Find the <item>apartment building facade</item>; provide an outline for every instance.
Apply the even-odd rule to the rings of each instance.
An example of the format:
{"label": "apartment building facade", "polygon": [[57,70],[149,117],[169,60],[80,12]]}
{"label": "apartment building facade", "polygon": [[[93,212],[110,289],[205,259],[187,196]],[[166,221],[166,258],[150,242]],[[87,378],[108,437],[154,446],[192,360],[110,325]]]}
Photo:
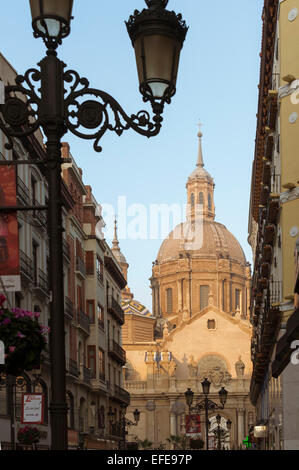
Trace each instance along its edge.
{"label": "apartment building facade", "polygon": [[[124,411],[130,400],[129,395],[122,387],[122,368],[125,362],[125,354],[121,346],[121,327],[124,321],[124,315],[120,305],[120,293],[125,283],[118,264],[98,227],[104,224],[98,214],[98,205],[90,187],[84,185],[82,174],[70,152],[69,146],[66,142],[62,147],[62,156],[66,160],[62,166],[63,244],[65,308],[66,380],[66,399],[68,406],[68,445],[70,449],[84,448],[95,449],[118,448],[122,438],[120,422]],[[18,211],[21,291],[6,293],[9,305],[40,313],[40,323],[50,328],[50,292],[48,280],[49,254],[46,211]],[[50,449],[51,433],[49,410],[51,388],[50,375],[50,351],[47,345],[40,369],[28,373],[24,372],[15,384],[15,398],[13,404],[4,376],[0,385],[0,440],[2,449],[12,447],[12,423],[15,424],[15,437],[21,424],[21,402],[23,393],[42,393],[44,397],[43,424],[38,426],[43,435],[37,449]],[[20,140],[14,138],[14,150],[5,150],[5,136],[0,132],[0,160],[31,160],[30,164],[16,166],[17,190],[17,202],[18,206],[47,205],[48,191],[44,165],[34,165],[34,160],[43,160],[45,156],[42,133],[37,131],[34,135]],[[17,73],[0,53],[0,79],[6,83],[13,83]],[[12,405],[14,410],[14,423],[10,420]]]}
{"label": "apartment building facade", "polygon": [[296,152],[299,143],[298,122],[298,105],[297,96],[299,71],[297,42],[299,38],[299,0],[266,0],[263,13],[263,30],[257,123],[256,146],[253,166],[249,223],[249,242],[253,250],[254,264],[251,298],[251,320],[253,327],[252,344],[251,348],[253,365],[253,372],[251,382],[251,401],[256,406],[257,424],[263,426],[259,441],[261,449],[292,450],[299,448],[299,407],[297,403],[297,396],[299,388],[299,368],[292,359],[292,342],[298,338],[299,326],[296,300],[295,269],[294,255],[298,247],[297,239],[299,231],[299,195],[298,188],[299,164]]}

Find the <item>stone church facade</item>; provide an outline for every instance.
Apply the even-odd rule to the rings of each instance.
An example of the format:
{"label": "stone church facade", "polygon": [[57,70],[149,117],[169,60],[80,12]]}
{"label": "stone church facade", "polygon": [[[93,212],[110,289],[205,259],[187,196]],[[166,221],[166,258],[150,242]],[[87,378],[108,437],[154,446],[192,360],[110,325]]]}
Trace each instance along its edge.
{"label": "stone church facade", "polygon": [[[128,441],[149,439],[155,448],[165,444],[168,448],[167,439],[172,435],[185,435],[188,412],[184,394],[189,387],[194,393],[194,403],[203,399],[201,382],[206,378],[211,382],[209,399],[219,403],[219,391],[223,386],[229,392],[225,409],[210,411],[209,447],[213,448],[217,413],[221,415],[221,427],[227,435],[224,445],[228,448],[239,448],[255,420],[254,411],[249,398],[250,377],[252,372],[250,353],[251,329],[248,313],[249,306],[250,266],[238,241],[223,225],[215,221],[214,190],[215,185],[212,176],[205,170],[202,154],[202,134],[198,133],[199,145],[197,164],[187,181],[187,207],[186,220],[176,228],[163,242],[153,266],[151,281],[153,304],[151,313],[134,299],[132,293],[124,292],[123,305],[126,320],[123,329],[123,346],[126,351],[125,387],[131,396],[131,402],[126,415],[130,420],[135,407],[141,411],[139,425],[128,429]],[[200,425],[192,437],[205,439],[205,413],[192,412]],[[128,265],[118,246],[114,240],[114,253],[126,276]],[[230,431],[225,427],[228,419],[233,423]]]}

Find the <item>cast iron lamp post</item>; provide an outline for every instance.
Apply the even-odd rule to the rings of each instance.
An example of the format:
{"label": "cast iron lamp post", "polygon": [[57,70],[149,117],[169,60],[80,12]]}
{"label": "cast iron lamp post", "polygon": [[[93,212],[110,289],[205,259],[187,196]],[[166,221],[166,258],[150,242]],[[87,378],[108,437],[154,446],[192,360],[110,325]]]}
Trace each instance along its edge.
{"label": "cast iron lamp post", "polygon": [[[217,446],[218,450],[221,450],[221,434],[223,434],[224,430],[220,428],[222,427],[220,426],[221,420],[221,415],[217,414],[216,419],[217,425],[217,429],[214,431],[217,436]],[[231,428],[232,422],[229,418],[226,422],[226,424],[228,432],[230,432]],[[225,434],[224,439],[227,437]]]}
{"label": "cast iron lamp post", "polygon": [[134,422],[130,420],[125,417],[126,408],[122,409],[122,414],[120,422],[121,434],[123,439],[122,444],[122,450],[126,450],[126,436],[127,432],[126,428],[129,427],[138,425],[140,418],[140,411],[136,408],[133,413],[134,418]]}
{"label": "cast iron lamp post", "polygon": [[[46,137],[46,159],[42,162],[31,161],[5,162],[7,164],[46,164],[49,193],[49,206],[36,206],[35,210],[48,209],[48,229],[49,239],[51,303],[50,310],[51,327],[50,342],[51,366],[51,401],[50,405],[52,444],[52,450],[62,450],[67,448],[67,412],[65,378],[64,298],[63,287],[61,167],[61,139],[68,130],[81,138],[94,140],[94,151],[101,152],[99,141],[107,130],[113,131],[120,136],[125,130],[132,129],[148,138],[157,135],[161,129],[162,115],[165,103],[170,103],[175,91],[180,52],[188,29],[181,16],[165,9],[169,0],[145,0],[148,7],[140,12],[136,10],[126,24],[135,52],[141,93],[144,102],[150,102],[154,114],[152,121],[148,112],[143,110],[129,116],[112,96],[103,91],[89,87],[89,82],[73,70],[65,70],[66,65],[58,59],[56,49],[69,34],[72,15],[73,0],[30,0],[34,36],[42,38],[47,48],[46,56],[39,64],[39,69],[30,68],[23,76],[16,76],[15,85],[5,86],[5,103],[0,106],[0,128],[7,137],[6,149],[13,149],[13,137],[19,138],[30,136],[41,126]],[[1,211],[19,210],[19,207],[6,208]]]}
{"label": "cast iron lamp post", "polygon": [[189,388],[185,393],[186,403],[189,408],[189,416],[191,411],[194,411],[198,413],[202,410],[205,410],[205,418],[206,440],[206,450],[209,450],[208,438],[209,430],[209,423],[208,414],[209,410],[223,409],[227,400],[228,393],[223,386],[219,392],[220,405],[209,399],[208,397],[210,390],[210,386],[211,384],[206,377],[202,383],[202,387],[204,396],[203,400],[195,404],[193,408],[192,407],[194,392]]}

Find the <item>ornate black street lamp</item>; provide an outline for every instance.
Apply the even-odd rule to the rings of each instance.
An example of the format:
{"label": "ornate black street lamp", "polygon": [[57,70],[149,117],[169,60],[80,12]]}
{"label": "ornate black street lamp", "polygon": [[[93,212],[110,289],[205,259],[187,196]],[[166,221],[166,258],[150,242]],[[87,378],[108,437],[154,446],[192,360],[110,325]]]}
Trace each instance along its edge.
{"label": "ornate black street lamp", "polygon": [[[39,64],[39,69],[30,68],[23,76],[17,76],[15,85],[5,86],[5,103],[0,106],[0,128],[7,137],[6,149],[13,149],[13,137],[21,138],[31,135],[41,126],[46,137],[46,158],[44,162],[31,161],[5,162],[5,164],[46,164],[49,193],[48,216],[49,250],[50,259],[51,319],[50,349],[51,357],[51,401],[50,405],[52,444],[52,450],[63,450],[67,448],[67,411],[65,381],[65,345],[62,240],[61,164],[61,139],[68,130],[79,137],[94,140],[94,148],[98,153],[102,150],[99,144],[101,138],[107,130],[116,132],[120,136],[125,130],[132,129],[148,138],[158,134],[161,128],[164,104],[170,102],[175,90],[180,51],[188,29],[181,16],[165,9],[169,0],[146,0],[147,8],[140,12],[136,10],[127,23],[127,28],[135,50],[141,92],[144,102],[150,101],[154,115],[152,121],[148,112],[143,110],[129,116],[112,96],[103,91],[89,87],[89,82],[73,70],[64,71],[66,66],[57,56],[56,49],[69,34],[73,3],[73,0],[30,0],[34,36],[42,38],[47,48],[46,56]],[[12,208],[0,208],[1,211],[20,210],[19,206]],[[34,210],[45,210],[46,206],[38,206]]]}
{"label": "ornate black street lamp", "polygon": [[[193,397],[193,393],[191,389],[188,389],[185,393],[186,403],[189,408],[189,416],[191,411],[191,410],[198,413],[202,410],[205,410],[205,419],[206,441],[206,450],[209,450],[208,436],[209,432],[210,423],[208,418],[208,414],[209,410],[215,411],[213,410],[223,409],[227,400],[228,393],[223,386],[219,392],[220,405],[214,402],[208,398],[210,391],[210,386],[211,384],[207,378],[202,382],[202,387],[204,396],[203,400],[195,404],[196,405],[192,408]],[[192,402],[191,399],[191,393],[192,395]]]}
{"label": "ornate black street lamp", "polygon": [[127,432],[126,428],[129,427],[138,425],[140,418],[140,411],[136,408],[133,413],[134,418],[134,422],[130,420],[125,417],[126,410],[126,406],[121,406],[121,414],[120,421],[117,421],[113,422],[111,418],[115,417],[115,412],[111,411],[111,406],[108,413],[109,420],[110,418],[110,422],[111,430],[114,427],[119,433],[122,439],[119,443],[119,449],[121,450],[125,450],[126,448],[126,438]]}

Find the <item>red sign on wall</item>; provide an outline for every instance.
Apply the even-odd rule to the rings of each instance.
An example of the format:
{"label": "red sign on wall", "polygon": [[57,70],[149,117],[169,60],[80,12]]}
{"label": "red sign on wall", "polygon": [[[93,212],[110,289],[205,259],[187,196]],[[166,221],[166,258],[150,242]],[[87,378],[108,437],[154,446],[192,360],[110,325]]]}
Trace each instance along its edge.
{"label": "red sign on wall", "polygon": [[197,435],[201,433],[200,416],[201,415],[187,415],[186,418],[186,435],[192,436]]}
{"label": "red sign on wall", "polygon": [[[21,290],[20,281],[19,248],[18,229],[17,212],[8,212],[6,213],[0,212],[0,273],[1,279],[0,290],[3,284],[7,291],[16,291]],[[15,167],[7,165],[0,165],[0,208],[16,206],[17,204],[16,185],[16,171]]]}

